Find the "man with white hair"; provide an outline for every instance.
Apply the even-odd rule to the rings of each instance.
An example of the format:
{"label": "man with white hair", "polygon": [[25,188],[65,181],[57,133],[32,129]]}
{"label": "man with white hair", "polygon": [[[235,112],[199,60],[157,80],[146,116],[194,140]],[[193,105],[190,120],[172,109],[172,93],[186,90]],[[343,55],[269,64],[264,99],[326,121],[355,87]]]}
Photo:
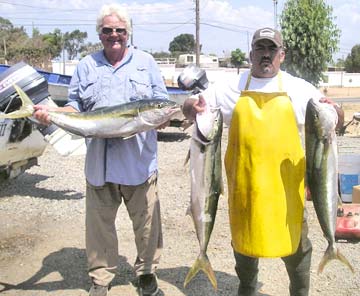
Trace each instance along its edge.
{"label": "man with white hair", "polygon": [[[87,139],[87,150],[85,167],[86,183],[86,250],[88,261],[88,271],[92,281],[89,296],[106,296],[116,272],[118,261],[118,242],[115,221],[119,205],[124,202],[133,225],[137,255],[134,268],[138,281],[138,295],[148,296],[158,294],[158,287],[155,271],[159,262],[163,243],[160,213],[160,206],[157,189],[157,134],[155,130],[146,132],[140,133],[128,139],[118,138],[105,139],[95,138]],[[127,44],[131,33],[130,20],[125,10],[116,3],[102,6],[97,21],[97,30],[104,49],[84,57],[79,63],[73,75],[69,89],[69,100],[66,106],[58,109],[62,111],[83,112],[124,103],[139,99],[168,99],[167,91],[158,66],[152,56]],[[36,106],[34,116],[44,124],[49,124],[48,107]]]}

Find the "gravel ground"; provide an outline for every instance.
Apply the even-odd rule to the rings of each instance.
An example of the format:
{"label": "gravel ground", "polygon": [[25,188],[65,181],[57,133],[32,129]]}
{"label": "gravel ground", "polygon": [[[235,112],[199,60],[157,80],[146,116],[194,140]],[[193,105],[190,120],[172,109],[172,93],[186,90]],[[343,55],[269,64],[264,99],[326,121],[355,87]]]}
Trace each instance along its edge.
{"label": "gravel ground", "polygon": [[[1,185],[0,197],[0,290],[2,295],[20,295],[29,296],[58,295],[65,296],[86,295],[90,284],[86,271],[86,259],[84,247],[84,195],[83,156],[69,157],[61,157],[49,146],[39,161],[39,166],[30,169],[20,176]],[[202,272],[184,289],[183,284],[187,272],[198,254],[198,245],[191,218],[185,215],[189,200],[190,182],[187,169],[183,164],[188,150],[191,130],[183,132],[175,128],[168,128],[159,134],[159,191],[161,200],[164,238],[165,245],[161,262],[158,272],[160,295],[172,296],[187,295],[219,295],[223,296],[236,295],[238,282],[234,269],[234,261],[231,248],[227,211],[226,184],[224,197],[220,198],[216,221],[208,250],[208,255],[215,271],[219,288],[215,292]],[[356,242],[337,242],[340,249],[354,267],[357,273],[353,274],[340,261],[332,261],[321,275],[317,275],[317,267],[327,244],[322,235],[311,201],[306,201],[309,214],[310,236],[314,247],[311,271],[311,295],[320,295],[335,296],[342,295],[360,295],[360,244]],[[132,228],[124,206],[121,206],[117,218],[117,226],[119,238],[119,265],[118,272],[109,295],[137,296],[132,268],[136,255]],[[284,265],[280,259],[261,259],[260,264],[259,284],[261,296],[277,296],[288,295],[288,281]],[[360,138],[349,135],[339,138],[340,151],[355,152],[360,146]],[[227,140],[227,129],[224,129],[223,150],[225,151]]]}

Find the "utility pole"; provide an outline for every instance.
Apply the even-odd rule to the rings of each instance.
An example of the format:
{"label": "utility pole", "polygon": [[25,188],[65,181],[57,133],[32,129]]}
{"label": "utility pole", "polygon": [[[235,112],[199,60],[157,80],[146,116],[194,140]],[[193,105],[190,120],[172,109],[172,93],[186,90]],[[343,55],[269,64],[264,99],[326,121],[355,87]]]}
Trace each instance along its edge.
{"label": "utility pole", "polygon": [[277,0],[273,0],[274,6],[274,29],[277,29],[277,6],[278,2]]}
{"label": "utility pole", "polygon": [[65,41],[64,35],[65,34],[61,33],[61,37],[62,53],[62,74],[64,74],[65,76],[66,69],[65,62],[66,64],[65,57],[65,43],[64,45]]}
{"label": "utility pole", "polygon": [[247,44],[248,58],[250,63],[250,45],[249,47],[250,40],[249,42],[250,38],[249,35],[249,31],[245,31],[247,32]]}
{"label": "utility pole", "polygon": [[195,0],[196,4],[196,9],[195,7],[196,13],[196,38],[195,43],[196,43],[195,47],[196,53],[196,66],[200,67],[200,20],[199,22],[200,18],[199,0]]}
{"label": "utility pole", "polygon": [[7,51],[6,42],[5,38],[3,38],[4,52],[4,64],[7,65],[8,64],[7,61],[6,57],[7,55]]}

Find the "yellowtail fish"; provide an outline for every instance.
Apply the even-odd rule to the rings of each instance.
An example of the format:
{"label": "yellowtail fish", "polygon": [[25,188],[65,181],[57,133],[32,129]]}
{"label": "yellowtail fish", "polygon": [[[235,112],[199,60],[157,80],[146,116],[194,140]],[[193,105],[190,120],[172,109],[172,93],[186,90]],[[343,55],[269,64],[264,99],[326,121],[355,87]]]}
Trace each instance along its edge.
{"label": "yellowtail fish", "polygon": [[338,202],[338,164],[337,141],[335,130],[337,118],[336,110],[329,104],[316,101],[312,99],[307,104],[305,124],[306,164],[306,169],[307,185],[310,192],[316,213],[324,236],[328,242],[328,246],[318,267],[318,273],[321,273],[328,262],[333,259],[337,259],[344,263],[353,273],[354,270],[352,266],[344,256],[340,252],[335,243],[335,232]]}
{"label": "yellowtail fish", "polygon": [[[167,122],[174,116],[181,112],[180,106],[174,102],[169,100],[155,99],[138,100],[114,106],[101,108],[87,112],[70,112],[48,111],[50,121],[59,127],[70,133],[84,137],[110,138],[117,137],[128,138],[138,133],[157,128]],[[0,113],[0,118],[8,118],[13,119],[18,118],[31,117],[34,111],[32,101],[22,89],[16,85],[14,86],[22,102],[21,109],[8,113]]]}
{"label": "yellowtail fish", "polygon": [[190,282],[197,273],[201,270],[207,275],[214,288],[217,289],[217,281],[212,267],[206,253],[211,234],[214,226],[219,196],[223,193],[222,167],[221,154],[221,143],[223,119],[220,109],[210,109],[202,115],[198,115],[194,125],[189,154],[190,163],[191,191],[190,205],[188,211],[191,215],[193,220],[200,249],[198,257],[189,271],[184,282],[184,288]]}

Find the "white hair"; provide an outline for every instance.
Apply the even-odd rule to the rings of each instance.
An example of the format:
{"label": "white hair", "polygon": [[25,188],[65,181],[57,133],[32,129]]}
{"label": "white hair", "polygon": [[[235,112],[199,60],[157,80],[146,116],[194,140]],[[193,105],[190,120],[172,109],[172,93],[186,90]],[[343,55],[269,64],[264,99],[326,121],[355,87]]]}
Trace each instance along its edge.
{"label": "white hair", "polygon": [[96,31],[100,34],[103,22],[104,17],[111,15],[116,15],[120,21],[121,21],[125,22],[125,26],[127,31],[127,34],[130,36],[132,32],[131,23],[131,22],[126,9],[118,4],[114,3],[112,4],[106,4],[102,6],[98,15],[97,20],[96,27]]}

